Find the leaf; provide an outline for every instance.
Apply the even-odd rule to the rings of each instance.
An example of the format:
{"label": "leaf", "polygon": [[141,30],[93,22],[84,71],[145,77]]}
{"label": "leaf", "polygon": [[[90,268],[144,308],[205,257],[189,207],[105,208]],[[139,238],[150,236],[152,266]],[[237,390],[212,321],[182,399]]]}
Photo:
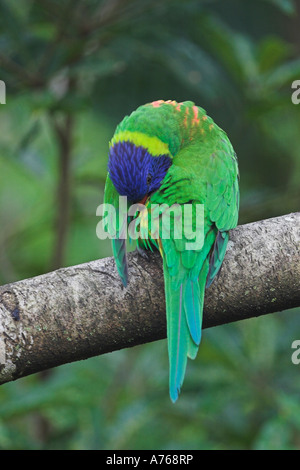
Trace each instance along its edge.
{"label": "leaf", "polygon": [[274,69],[268,73],[264,74],[263,78],[265,87],[268,87],[276,89],[285,85],[291,86],[293,80],[299,78],[300,74],[300,59],[294,59],[282,64]]}
{"label": "leaf", "polygon": [[264,0],[267,1],[269,3],[271,3],[278,8],[284,13],[287,15],[291,16],[295,14],[296,12],[296,7],[294,1],[295,0]]}

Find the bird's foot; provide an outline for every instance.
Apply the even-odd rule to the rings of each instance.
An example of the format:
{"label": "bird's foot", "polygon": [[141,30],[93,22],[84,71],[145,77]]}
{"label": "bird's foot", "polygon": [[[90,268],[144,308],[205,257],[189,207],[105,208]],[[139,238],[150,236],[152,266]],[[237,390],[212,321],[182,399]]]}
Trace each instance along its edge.
{"label": "bird's foot", "polygon": [[148,260],[150,259],[148,254],[147,254],[146,250],[142,249],[141,247],[137,246],[136,249],[137,254],[143,258],[143,259]]}

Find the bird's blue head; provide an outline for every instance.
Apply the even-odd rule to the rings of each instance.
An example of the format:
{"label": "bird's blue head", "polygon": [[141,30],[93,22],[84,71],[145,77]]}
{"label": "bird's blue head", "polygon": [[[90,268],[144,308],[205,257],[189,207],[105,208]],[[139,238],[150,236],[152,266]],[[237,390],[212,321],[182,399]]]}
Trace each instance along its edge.
{"label": "bird's blue head", "polygon": [[130,141],[118,141],[111,145],[109,154],[108,169],[109,175],[115,187],[120,195],[125,196],[133,203],[140,202],[144,203],[146,198],[154,192],[158,190],[172,162],[169,153],[154,156],[142,145],[137,145]]}

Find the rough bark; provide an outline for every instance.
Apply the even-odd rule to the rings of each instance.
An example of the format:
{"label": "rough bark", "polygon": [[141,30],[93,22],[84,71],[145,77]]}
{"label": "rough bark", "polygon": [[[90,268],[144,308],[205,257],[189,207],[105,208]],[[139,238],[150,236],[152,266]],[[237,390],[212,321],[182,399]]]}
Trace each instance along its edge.
{"label": "rough bark", "polygon": [[[153,254],[146,260],[134,253],[128,255],[130,282],[127,288],[122,287],[113,259],[107,258],[63,269],[0,287],[0,384],[52,367],[119,349],[164,338],[166,334],[164,288],[161,258],[159,254]],[[300,212],[240,226],[231,231],[229,246],[220,274],[206,293],[204,313],[204,328],[300,306]]]}

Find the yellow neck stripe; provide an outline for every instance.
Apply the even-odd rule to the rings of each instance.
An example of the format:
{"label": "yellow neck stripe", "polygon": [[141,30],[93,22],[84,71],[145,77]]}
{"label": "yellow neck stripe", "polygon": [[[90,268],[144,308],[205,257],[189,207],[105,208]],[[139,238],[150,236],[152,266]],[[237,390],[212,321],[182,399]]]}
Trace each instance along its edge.
{"label": "yellow neck stripe", "polygon": [[121,131],[114,135],[110,143],[110,147],[119,142],[129,141],[138,146],[142,146],[147,149],[147,150],[152,156],[167,155],[172,156],[170,152],[167,144],[163,142],[158,138],[154,136],[148,136],[142,132],[128,131]]}

